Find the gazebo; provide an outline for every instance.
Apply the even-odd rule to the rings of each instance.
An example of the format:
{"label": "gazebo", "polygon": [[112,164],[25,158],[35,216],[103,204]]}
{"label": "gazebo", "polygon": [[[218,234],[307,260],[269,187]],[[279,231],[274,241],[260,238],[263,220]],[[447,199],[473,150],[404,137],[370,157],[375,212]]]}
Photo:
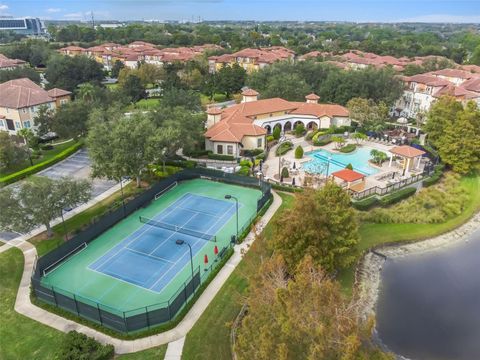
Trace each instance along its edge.
{"label": "gazebo", "polygon": [[[403,160],[402,167],[404,175],[408,173],[413,169],[419,169],[420,165],[421,158],[426,152],[408,145],[403,145],[401,146],[397,146],[389,150],[390,154],[390,158],[389,167],[393,166],[392,165],[394,155],[395,156],[400,156]],[[415,158],[417,161],[415,166]]]}
{"label": "gazebo", "polygon": [[350,189],[354,191],[363,191],[365,188],[365,175],[350,169],[344,169],[332,173],[331,175],[336,183],[343,186],[346,182],[346,189]]}

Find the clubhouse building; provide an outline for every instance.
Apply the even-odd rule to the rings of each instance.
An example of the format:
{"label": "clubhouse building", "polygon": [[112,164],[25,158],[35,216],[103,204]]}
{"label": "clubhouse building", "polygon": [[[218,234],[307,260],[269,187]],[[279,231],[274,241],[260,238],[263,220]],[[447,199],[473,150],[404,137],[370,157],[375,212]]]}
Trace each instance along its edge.
{"label": "clubhouse building", "polygon": [[270,134],[278,126],[282,132],[292,131],[297,124],[303,124],[307,130],[320,129],[327,129],[333,126],[337,127],[350,125],[349,111],[344,107],[334,104],[318,104],[320,97],[314,94],[310,94],[305,97],[306,102],[298,102],[288,101],[280,98],[258,99],[259,93],[252,89],[248,89],[242,92],[243,99],[241,103],[224,109],[210,108],[207,111],[206,149],[216,154],[223,154],[239,157],[244,150],[265,149],[266,145],[266,135]]}

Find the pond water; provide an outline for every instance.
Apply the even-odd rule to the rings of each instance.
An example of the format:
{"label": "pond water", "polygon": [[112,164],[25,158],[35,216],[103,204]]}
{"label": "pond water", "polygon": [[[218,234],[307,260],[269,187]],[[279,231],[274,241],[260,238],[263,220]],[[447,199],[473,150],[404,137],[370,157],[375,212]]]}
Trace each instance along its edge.
{"label": "pond water", "polygon": [[332,152],[322,149],[306,153],[312,160],[303,164],[305,170],[311,173],[325,174],[327,170],[327,163],[329,163],[328,168],[329,175],[333,172],[344,169],[348,164],[352,165],[354,170],[368,176],[377,173],[379,170],[369,165],[369,161],[371,158],[370,151],[374,148],[363,146],[350,153],[344,153]]}
{"label": "pond water", "polygon": [[420,255],[413,255],[402,258],[386,260],[382,273],[382,280],[377,307],[377,331],[382,343],[392,351],[407,358],[418,360],[437,360],[450,359],[469,360],[480,359],[480,228],[464,242],[449,248]]}

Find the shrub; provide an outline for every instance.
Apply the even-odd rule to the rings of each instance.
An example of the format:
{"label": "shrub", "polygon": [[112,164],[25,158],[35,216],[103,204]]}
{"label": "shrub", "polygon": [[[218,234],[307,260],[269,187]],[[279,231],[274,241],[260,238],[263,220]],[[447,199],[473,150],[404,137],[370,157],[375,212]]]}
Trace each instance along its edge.
{"label": "shrub", "polygon": [[295,126],[294,132],[296,137],[300,137],[304,135],[306,131],[306,130],[303,124],[300,123]]}
{"label": "shrub", "polygon": [[61,346],[59,358],[73,360],[82,360],[86,359],[91,360],[103,360],[112,359],[114,355],[114,349],[113,345],[103,345],[94,339],[75,331],[70,331],[67,335]]}
{"label": "shrub", "polygon": [[303,158],[304,152],[303,148],[302,148],[299,144],[295,150],[295,157],[296,159],[300,159]]}
{"label": "shrub", "polygon": [[235,160],[235,158],[234,157],[230,155],[226,155],[218,154],[209,153],[208,156],[209,159],[220,160],[229,160],[227,161]]}
{"label": "shrub", "polygon": [[245,157],[254,157],[258,155],[263,153],[264,150],[260,148],[256,148],[258,149],[249,150],[245,150],[243,153]]}
{"label": "shrub", "polygon": [[239,165],[242,167],[246,167],[251,168],[253,164],[252,163],[250,160],[246,159],[239,161]]}
{"label": "shrub", "polygon": [[287,167],[283,167],[281,171],[281,174],[282,178],[289,178],[289,172]]}
{"label": "shrub", "polygon": [[289,151],[293,148],[293,143],[289,141],[287,141],[282,143],[277,147],[276,151],[276,155],[279,156],[286,154]]}
{"label": "shrub", "polygon": [[380,199],[380,204],[383,206],[391,205],[396,203],[411,196],[411,195],[415,194],[417,189],[413,187],[409,187],[405,188],[385,196],[384,197]]}
{"label": "shrub", "polygon": [[276,128],[275,126],[272,133],[274,140],[279,140],[281,135],[281,129],[278,125]]}
{"label": "shrub", "polygon": [[197,162],[192,160],[184,160],[181,159],[177,160],[170,160],[165,162],[166,165],[175,166],[177,166],[183,168],[195,168],[197,164]]}
{"label": "shrub", "polygon": [[434,171],[431,177],[428,178],[422,181],[424,182],[422,183],[424,187],[428,187],[435,184],[441,179],[443,174],[444,166],[443,164],[440,164],[435,166]]}
{"label": "shrub", "polygon": [[312,140],[315,135],[320,131],[318,130],[314,130],[309,132],[308,132],[305,137],[305,140],[310,141]]}
{"label": "shrub", "polygon": [[314,142],[318,140],[321,136],[327,135],[327,133],[328,132],[324,131],[317,130],[313,136],[312,137],[312,141]]}
{"label": "shrub", "polygon": [[184,154],[189,157],[198,158],[208,155],[210,151],[206,150],[193,150],[189,151],[186,151]]}
{"label": "shrub", "polygon": [[323,138],[315,140],[313,144],[316,146],[324,146],[330,144],[332,141],[333,140],[329,137],[325,137],[327,138]]}
{"label": "shrub", "polygon": [[347,169],[353,170],[353,165],[350,163],[346,165],[348,166],[345,167],[345,169]]}
{"label": "shrub", "polygon": [[298,188],[293,186],[283,185],[275,183],[272,183],[272,188],[279,191],[290,192],[292,193],[297,192],[302,192],[303,190],[302,188]]}
{"label": "shrub", "polygon": [[262,152],[262,153],[256,156],[255,157],[256,160],[264,160],[266,156],[265,152]]}
{"label": "shrub", "polygon": [[354,144],[347,144],[347,145],[339,149],[340,152],[344,153],[348,153],[352,152],[356,149],[356,145]]}
{"label": "shrub", "polygon": [[235,173],[242,176],[248,176],[250,173],[250,167],[246,166],[243,166]]}
{"label": "shrub", "polygon": [[372,160],[375,164],[380,165],[385,161],[389,158],[388,157],[386,153],[379,150],[373,149],[372,149],[370,153]]}
{"label": "shrub", "polygon": [[274,136],[273,135],[269,135],[266,137],[266,141],[269,143],[275,140]]}
{"label": "shrub", "polygon": [[77,151],[83,146],[83,142],[78,142],[59,153],[55,156],[50,159],[34,165],[17,172],[4,177],[0,178],[0,187],[6,185],[13,183],[26,177],[36,173],[46,168],[47,168],[71,155]]}
{"label": "shrub", "polygon": [[356,209],[361,211],[365,211],[370,209],[376,205],[378,204],[379,200],[374,196],[361,200],[352,202],[352,206]]}

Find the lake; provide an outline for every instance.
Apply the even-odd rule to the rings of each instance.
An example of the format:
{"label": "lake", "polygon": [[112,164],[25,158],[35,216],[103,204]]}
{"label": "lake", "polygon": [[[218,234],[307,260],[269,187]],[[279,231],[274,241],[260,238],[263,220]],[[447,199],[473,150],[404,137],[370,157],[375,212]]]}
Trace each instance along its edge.
{"label": "lake", "polygon": [[379,338],[392,351],[407,358],[418,360],[433,360],[452,359],[467,360],[480,359],[480,228],[468,237],[469,242],[462,242],[450,247],[418,255],[410,255],[402,258],[388,259],[382,269],[382,278],[377,306],[377,329]]}

